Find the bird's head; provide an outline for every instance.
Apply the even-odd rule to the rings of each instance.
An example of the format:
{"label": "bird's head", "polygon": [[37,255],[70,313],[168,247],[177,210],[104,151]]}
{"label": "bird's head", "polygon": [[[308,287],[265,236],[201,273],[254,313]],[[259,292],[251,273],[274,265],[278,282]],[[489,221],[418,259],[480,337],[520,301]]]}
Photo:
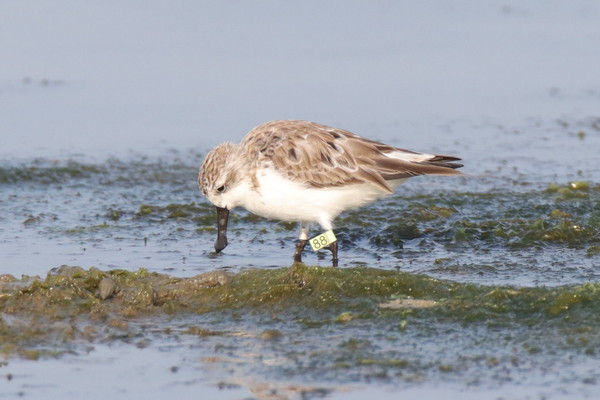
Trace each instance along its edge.
{"label": "bird's head", "polygon": [[228,243],[226,235],[229,211],[237,205],[235,190],[239,182],[239,166],[235,165],[235,154],[239,146],[232,143],[223,143],[212,150],[208,153],[200,169],[198,179],[199,188],[203,195],[216,207],[217,215],[218,235],[215,244],[215,249],[217,253],[224,249]]}

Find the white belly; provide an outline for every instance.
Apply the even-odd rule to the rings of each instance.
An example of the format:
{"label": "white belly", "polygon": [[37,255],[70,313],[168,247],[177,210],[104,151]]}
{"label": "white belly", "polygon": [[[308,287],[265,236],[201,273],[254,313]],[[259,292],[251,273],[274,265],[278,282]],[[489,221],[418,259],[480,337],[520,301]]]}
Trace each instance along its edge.
{"label": "white belly", "polygon": [[[357,208],[363,206],[390,194],[371,184],[354,184],[343,186],[327,188],[308,188],[301,184],[284,179],[280,174],[272,170],[264,170],[259,177],[259,186],[258,191],[251,190],[246,192],[244,197],[239,200],[239,205],[253,213],[264,217],[288,221],[318,222],[325,230],[332,229],[331,222],[340,213],[345,210]],[[390,181],[392,188],[398,185],[404,180]]]}

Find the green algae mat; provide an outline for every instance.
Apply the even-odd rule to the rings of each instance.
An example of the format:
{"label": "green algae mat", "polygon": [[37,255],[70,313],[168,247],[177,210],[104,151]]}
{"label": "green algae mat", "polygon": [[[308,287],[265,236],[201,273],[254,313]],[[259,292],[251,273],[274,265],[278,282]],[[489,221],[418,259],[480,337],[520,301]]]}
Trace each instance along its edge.
{"label": "green algae mat", "polygon": [[[139,270],[134,272],[63,267],[51,272],[45,279],[0,277],[0,352],[5,356],[21,356],[26,358],[57,357],[67,352],[80,352],[90,345],[115,341],[132,341],[140,346],[149,341],[168,341],[172,335],[191,335],[199,338],[216,337],[233,353],[241,353],[249,342],[270,343],[268,352],[281,351],[284,359],[276,369],[285,374],[305,377],[340,379],[339,371],[346,371],[365,379],[396,379],[417,380],[438,374],[461,374],[470,369],[480,374],[517,374],[521,364],[557,362],[565,357],[597,360],[600,337],[600,283],[590,283],[547,288],[474,285],[435,279],[424,275],[362,267],[347,268],[313,267],[296,263],[288,268],[247,270],[236,273],[213,271],[185,279]],[[426,342],[439,348],[434,354],[418,348]],[[247,369],[257,367],[248,361]]]}

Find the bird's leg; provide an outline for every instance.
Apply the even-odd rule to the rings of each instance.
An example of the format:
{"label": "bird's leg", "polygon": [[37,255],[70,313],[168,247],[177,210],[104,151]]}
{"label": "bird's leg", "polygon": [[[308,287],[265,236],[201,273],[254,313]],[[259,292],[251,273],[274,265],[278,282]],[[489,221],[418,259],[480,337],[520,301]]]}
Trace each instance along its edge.
{"label": "bird's leg", "polygon": [[338,241],[334,241],[336,242],[331,243],[328,248],[332,253],[332,266],[334,267],[338,267]]}
{"label": "bird's leg", "polygon": [[296,244],[296,249],[294,255],[294,262],[302,263],[302,258],[301,254],[305,247],[308,240],[298,239],[298,240]]}
{"label": "bird's leg", "polygon": [[299,234],[299,238],[296,244],[296,247],[294,255],[294,262],[302,262],[302,253],[308,241],[308,226],[303,222],[301,222],[300,232]]}

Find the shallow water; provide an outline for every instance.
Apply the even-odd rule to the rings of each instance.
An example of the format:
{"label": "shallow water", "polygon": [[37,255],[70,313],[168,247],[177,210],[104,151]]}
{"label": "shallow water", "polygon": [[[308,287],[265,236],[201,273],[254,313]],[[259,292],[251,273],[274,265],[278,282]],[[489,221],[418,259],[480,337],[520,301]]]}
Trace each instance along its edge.
{"label": "shallow water", "polygon": [[[594,398],[598,390],[600,231],[600,94],[597,77],[600,8],[596,2],[493,1],[475,5],[459,0],[446,2],[347,2],[259,3],[131,2],[114,7],[67,2],[21,4],[1,2],[0,46],[10,63],[0,69],[0,274],[0,288],[0,398],[124,398],[205,397],[219,399],[346,399],[376,397],[561,399]],[[329,271],[330,254],[306,251],[305,262],[324,269],[289,268],[297,232],[290,224],[256,218],[242,210],[232,212],[227,250],[216,256],[212,250],[216,234],[213,208],[197,193],[196,171],[207,149],[224,140],[238,141],[253,126],[274,118],[306,119],[333,125],[404,148],[463,157],[464,178],[413,178],[385,201],[341,215],[334,230],[340,241],[340,273]],[[217,286],[182,279],[217,271],[233,274]],[[117,282],[116,292],[101,300],[100,278],[109,276]],[[389,309],[379,305],[406,303],[412,307]]]}
{"label": "shallow water", "polygon": [[[468,143],[462,152],[466,165],[464,178],[417,177],[402,185],[395,195],[370,207],[345,213],[336,222],[336,232],[340,239],[341,265],[360,265],[430,274],[434,277],[486,284],[550,285],[593,281],[598,278],[597,259],[594,254],[598,241],[600,167],[595,159],[600,137],[597,118],[569,123],[585,134],[582,138],[552,120],[526,132],[499,133],[486,139],[486,146],[496,149],[492,158],[481,159],[481,145],[463,138],[456,139]],[[3,208],[0,236],[5,262],[4,272],[16,275],[43,275],[51,268],[65,264],[134,270],[140,268],[182,276],[189,276],[217,268],[275,267],[289,265],[297,232],[296,225],[256,218],[243,210],[234,210],[230,227],[230,245],[221,255],[212,254],[215,235],[214,209],[198,192],[195,181],[202,153],[173,150],[162,157],[131,156],[127,158],[109,158],[99,163],[88,163],[77,157],[61,160],[6,161],[0,168],[0,203]],[[578,154],[577,158],[549,159],[552,150],[544,145],[550,139],[568,154]],[[329,261],[325,253],[306,252],[305,263],[327,265]],[[480,129],[499,130],[494,124]],[[526,157],[534,145],[535,155]]]}

